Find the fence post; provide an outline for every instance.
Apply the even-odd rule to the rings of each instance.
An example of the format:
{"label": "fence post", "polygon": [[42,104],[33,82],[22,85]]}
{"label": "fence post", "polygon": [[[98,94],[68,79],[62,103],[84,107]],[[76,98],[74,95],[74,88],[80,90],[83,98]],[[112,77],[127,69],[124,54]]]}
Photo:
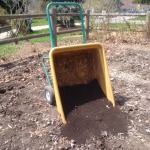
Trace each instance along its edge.
{"label": "fence post", "polygon": [[57,30],[56,32],[57,22],[56,9],[52,8],[51,10],[50,8],[50,13],[51,15],[50,20],[51,18],[52,27],[53,35],[50,36],[53,36],[55,44],[55,48],[57,45]]}
{"label": "fence post", "polygon": [[85,22],[86,34],[86,38],[88,41],[89,37],[89,29],[90,15],[90,10],[86,10],[86,17]]}
{"label": "fence post", "polygon": [[146,35],[149,39],[150,37],[150,11],[147,12],[146,21]]}

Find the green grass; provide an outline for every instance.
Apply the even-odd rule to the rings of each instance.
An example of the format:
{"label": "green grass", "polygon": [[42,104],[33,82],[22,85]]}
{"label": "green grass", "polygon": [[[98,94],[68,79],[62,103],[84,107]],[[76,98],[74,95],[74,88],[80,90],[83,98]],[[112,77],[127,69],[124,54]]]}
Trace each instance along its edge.
{"label": "green grass", "polygon": [[34,38],[29,40],[29,42],[33,43],[42,42],[50,42],[50,40],[49,36],[45,36],[47,37]]}
{"label": "green grass", "polygon": [[12,44],[3,44],[5,45],[0,45],[0,57],[4,56],[8,54],[11,54],[16,52],[18,48],[18,45]]}
{"label": "green grass", "polygon": [[49,25],[48,24],[48,20],[47,22],[46,18],[33,18],[32,23],[32,27],[37,26]]}
{"label": "green grass", "polygon": [[[50,42],[50,37],[48,36],[44,37],[42,37],[31,39],[28,41],[32,43],[41,42]],[[48,33],[49,31],[49,29],[45,29],[41,30],[33,31],[33,32],[29,34],[33,35],[31,34],[37,34]]]}
{"label": "green grass", "polygon": [[131,28],[132,29],[136,29],[140,27],[144,27],[143,26],[142,24],[134,24],[120,23],[121,24],[115,23],[110,23],[109,26],[111,28],[116,28],[123,29],[127,29]]}
{"label": "green grass", "polygon": [[141,21],[145,21],[146,20],[146,16],[137,16],[137,17],[129,19],[130,20]]}
{"label": "green grass", "polygon": [[[50,42],[50,37],[48,36],[44,37],[43,37],[31,39],[28,41],[34,43],[37,42]],[[62,40],[63,40],[63,38],[68,36],[75,35],[81,35],[82,33],[80,30],[79,32],[73,33],[69,33],[57,35],[57,38],[58,42]],[[35,31],[32,33],[29,34],[37,34],[48,33],[49,31],[49,29],[44,29],[42,30]]]}
{"label": "green grass", "polygon": [[[49,42],[49,36],[45,36],[47,37],[41,37],[37,38],[29,39],[29,42],[33,43],[36,42]],[[36,30],[26,35],[28,35],[28,36],[36,34],[48,33],[49,31],[49,29],[44,29],[42,30]],[[24,35],[20,34],[16,37],[21,37]]]}
{"label": "green grass", "polygon": [[49,31],[48,27],[47,29],[37,30],[32,30],[34,31],[29,34],[33,35],[31,34],[37,34],[48,33]]}
{"label": "green grass", "polygon": [[[16,45],[13,43],[8,44],[0,45],[0,57],[10,54],[12,54],[16,52],[21,46],[24,42],[22,41],[20,41],[18,45]],[[44,42],[50,42],[50,37],[48,36],[44,37],[42,37],[31,39],[28,40],[29,43],[33,43]],[[69,39],[65,39],[63,38],[68,36],[75,35],[81,35],[81,32],[77,32],[75,33],[71,33],[70,35],[70,33],[58,35],[57,36],[58,43],[60,41],[64,41]],[[30,34],[37,34],[46,33],[50,30],[46,29],[42,29],[44,30],[35,31],[32,33]],[[23,35],[18,35],[21,36]],[[78,39],[77,37],[76,39]]]}

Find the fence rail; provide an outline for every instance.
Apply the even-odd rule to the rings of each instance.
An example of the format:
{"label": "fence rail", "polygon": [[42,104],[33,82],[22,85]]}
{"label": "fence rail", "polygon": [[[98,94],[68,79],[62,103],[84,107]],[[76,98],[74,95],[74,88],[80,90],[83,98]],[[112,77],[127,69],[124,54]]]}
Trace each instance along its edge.
{"label": "fence rail", "polygon": [[[29,18],[27,17],[35,18],[42,17],[46,17],[46,13],[42,13],[38,14],[21,14],[5,15],[0,15],[0,19],[3,20],[15,19],[24,18]],[[107,14],[99,13],[90,13],[90,16],[145,16],[148,14],[144,13],[127,13],[129,14],[121,13],[105,13]],[[60,13],[56,15],[59,16],[79,16],[79,13],[69,13],[71,14],[67,13]],[[83,13],[84,16],[87,16],[87,13]],[[51,13],[50,15],[52,15]]]}
{"label": "fence rail", "polygon": [[[95,16],[101,16],[105,17],[107,16],[111,17],[122,16],[147,16],[147,22],[150,22],[150,15],[148,12],[147,14],[145,13],[137,14],[139,13],[130,14],[118,13],[120,14],[116,13],[108,13],[104,14],[100,13],[90,13],[89,9],[88,11],[87,9],[86,13],[82,14],[85,16],[85,20],[86,36],[87,40],[89,37],[90,25],[89,27],[90,17]],[[14,19],[27,18],[29,17],[34,18],[39,18],[46,17],[46,14],[44,13],[40,13],[42,14],[21,14],[17,15],[19,14],[11,15],[0,15],[0,19],[3,20],[9,20]],[[40,34],[28,35],[21,37],[16,37],[0,40],[0,44],[4,44],[13,42],[17,43],[18,41],[30,39],[35,38],[47,36],[50,34],[48,33],[43,33],[45,34]],[[50,15],[53,16],[53,15],[56,16],[79,16],[79,13],[73,13],[67,14],[69,13],[63,13],[55,14],[54,15],[55,11],[51,11]],[[61,31],[55,33],[57,34],[54,35],[61,34],[75,32],[80,31],[82,30],[78,28],[79,29],[73,29]],[[56,24],[53,24],[53,25],[55,29],[55,32],[56,30]]]}
{"label": "fence rail", "polygon": [[[49,33],[43,33],[45,34],[40,34],[28,35],[21,37],[16,37],[0,40],[0,44],[4,44],[13,42],[17,43],[18,41],[32,39],[32,38],[36,38],[40,37],[49,36]],[[21,14],[17,15],[19,14],[15,15],[17,14],[13,15],[0,15],[0,19],[3,20],[17,19],[26,18],[30,18],[28,17],[35,18],[39,18],[46,17],[46,14],[44,13],[40,13],[42,14],[25,14],[19,15]],[[50,16],[79,16],[79,13],[74,13],[68,14],[69,13],[64,13],[54,14],[57,12],[53,11],[52,12],[51,14],[50,12]],[[76,28],[78,29],[73,29],[60,31],[55,34],[54,33],[55,37],[54,37],[56,40],[56,35],[75,32],[81,31],[81,28]],[[52,24],[54,30],[54,27],[56,31],[56,24]],[[87,14],[86,13],[82,14],[86,17],[87,17]],[[86,27],[90,26],[88,25],[89,21],[87,22],[86,20],[87,24]],[[88,30],[87,33],[89,33]],[[88,34],[87,37],[88,39]],[[57,43],[56,44],[57,46]]]}
{"label": "fence rail", "polygon": [[[41,34],[27,35],[22,37],[18,37],[10,38],[0,41],[0,44],[5,44],[13,42],[18,43],[18,41],[26,40],[35,38],[49,36],[49,33],[45,33]],[[77,28],[79,29],[66,30],[57,32],[57,35],[67,33],[69,33],[81,31],[81,28]]]}
{"label": "fence rail", "polygon": [[118,16],[145,16],[148,14],[144,13],[104,13],[106,14],[100,13],[92,13],[91,16],[113,16],[111,17],[115,16],[113,17]]}
{"label": "fence rail", "polygon": [[6,32],[10,30],[11,30],[11,26],[10,25],[6,25],[8,26],[0,27],[0,33]]}

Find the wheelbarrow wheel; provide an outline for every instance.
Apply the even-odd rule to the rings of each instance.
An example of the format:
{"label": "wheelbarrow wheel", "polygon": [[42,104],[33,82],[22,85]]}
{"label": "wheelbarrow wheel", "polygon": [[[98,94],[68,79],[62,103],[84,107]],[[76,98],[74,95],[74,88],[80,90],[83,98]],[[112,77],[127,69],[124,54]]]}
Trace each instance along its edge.
{"label": "wheelbarrow wheel", "polygon": [[51,105],[55,105],[55,100],[54,91],[52,87],[50,86],[46,86],[45,88],[45,92],[44,92],[45,94],[45,98],[47,102]]}

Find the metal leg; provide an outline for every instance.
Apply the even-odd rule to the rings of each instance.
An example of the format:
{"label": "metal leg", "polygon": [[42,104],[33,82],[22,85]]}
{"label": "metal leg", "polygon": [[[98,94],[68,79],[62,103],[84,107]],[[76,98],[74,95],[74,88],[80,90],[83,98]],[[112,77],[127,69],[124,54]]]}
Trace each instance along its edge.
{"label": "metal leg", "polygon": [[49,56],[44,56],[42,59],[42,66],[44,70],[48,84],[49,85],[51,85],[51,82],[47,69],[45,62],[45,59],[48,59],[49,61]]}

